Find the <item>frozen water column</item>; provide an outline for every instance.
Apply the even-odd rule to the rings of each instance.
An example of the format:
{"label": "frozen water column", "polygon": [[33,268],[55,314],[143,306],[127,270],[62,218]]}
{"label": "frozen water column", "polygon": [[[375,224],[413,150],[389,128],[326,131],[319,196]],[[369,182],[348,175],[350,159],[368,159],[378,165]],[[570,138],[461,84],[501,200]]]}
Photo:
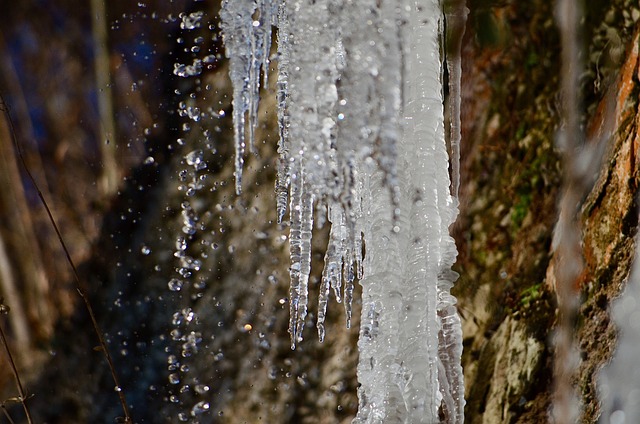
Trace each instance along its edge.
{"label": "frozen water column", "polygon": [[403,29],[403,135],[398,146],[398,175],[400,202],[396,222],[392,221],[390,196],[380,171],[373,173],[369,181],[364,229],[366,246],[365,277],[363,281],[362,317],[359,343],[360,359],[358,368],[360,410],[353,423],[459,423],[463,421],[464,394],[460,359],[462,348],[462,335],[454,297],[448,293],[457,275],[450,270],[457,253],[447,229],[457,215],[457,201],[450,195],[449,163],[444,134],[440,49],[439,45],[441,12],[439,0],[408,0],[402,3],[406,10],[407,22]]}

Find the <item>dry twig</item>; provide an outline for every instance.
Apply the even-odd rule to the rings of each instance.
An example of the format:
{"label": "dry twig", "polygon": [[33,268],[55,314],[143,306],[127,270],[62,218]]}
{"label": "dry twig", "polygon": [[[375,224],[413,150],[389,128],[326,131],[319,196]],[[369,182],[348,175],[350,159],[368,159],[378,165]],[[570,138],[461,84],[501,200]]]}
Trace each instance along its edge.
{"label": "dry twig", "polygon": [[90,317],[94,331],[98,339],[100,347],[105,357],[125,416],[123,421],[128,424],[133,422],[126,402],[126,398],[119,382],[114,363],[108,351],[107,345],[90,302],[86,294],[80,279],[79,274],[70,254],[59,228],[43,195],[24,158],[21,147],[16,136],[15,129],[8,106],[0,94],[0,110],[5,114],[8,121],[15,148],[21,163],[27,175],[37,192],[38,196],[46,211],[50,222],[55,231],[60,244],[65,254],[67,261],[71,267],[76,285],[76,289],[82,300]]}

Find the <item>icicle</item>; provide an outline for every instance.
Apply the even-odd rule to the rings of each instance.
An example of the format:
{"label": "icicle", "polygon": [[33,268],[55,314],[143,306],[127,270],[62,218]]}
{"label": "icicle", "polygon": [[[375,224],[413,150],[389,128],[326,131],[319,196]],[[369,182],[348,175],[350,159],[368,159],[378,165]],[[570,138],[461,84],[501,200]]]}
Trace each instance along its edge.
{"label": "icicle", "polygon": [[[226,54],[230,61],[230,76],[233,87],[233,102],[234,142],[236,151],[235,164],[236,193],[240,195],[242,184],[242,170],[244,163],[246,121],[245,116],[249,116],[249,143],[253,146],[254,131],[257,120],[257,111],[259,98],[260,80],[260,72],[268,73],[268,59],[271,43],[271,26],[274,20],[273,15],[275,8],[273,1],[269,0],[255,0],[245,1],[223,0],[220,15]],[[260,15],[256,21],[253,17],[256,13]]]}
{"label": "icicle", "polygon": [[446,24],[445,40],[446,46],[446,61],[448,73],[449,85],[449,113],[448,113],[450,129],[449,138],[451,154],[451,170],[452,188],[451,192],[454,198],[458,199],[458,193],[460,182],[460,150],[461,128],[460,114],[461,112],[461,54],[462,42],[465,31],[466,22],[469,11],[466,6],[466,0],[444,0],[444,9]]}
{"label": "icicle", "polygon": [[325,333],[324,324],[329,296],[331,289],[333,289],[337,302],[341,301],[340,289],[342,278],[342,269],[343,259],[341,255],[345,241],[345,234],[344,217],[340,208],[336,207],[332,207],[329,211],[329,220],[331,223],[330,238],[324,260],[325,262],[322,278],[318,305],[318,312],[317,327],[320,341],[324,341]]}
{"label": "icicle", "polygon": [[[278,0],[278,118],[280,133],[276,201],[278,222],[282,222],[289,202],[291,263],[290,312],[289,330],[293,348],[301,341],[307,312],[311,240],[315,201],[320,225],[326,206],[331,228],[320,289],[317,326],[320,340],[324,339],[327,304],[332,290],[339,302],[343,295],[347,326],[350,322],[355,278],[362,279],[363,292],[358,371],[360,408],[354,423],[402,422],[438,422],[441,410],[447,423],[462,423],[464,402],[460,358],[462,345],[460,322],[450,290],[456,275],[449,270],[457,255],[448,228],[456,217],[457,164],[452,163],[454,183],[450,182],[444,133],[439,36],[441,13],[438,0],[400,0],[393,2],[374,0]],[[257,33],[245,25],[257,7],[261,25],[265,6],[274,13],[276,2],[254,0],[225,6],[244,15],[226,26],[232,45],[226,49],[232,57],[232,77],[240,95],[247,95],[238,101],[242,112],[235,116],[237,130],[249,112],[250,127],[257,100],[256,85],[242,85],[254,81],[266,63],[255,60],[268,41],[255,39]],[[452,92],[459,80],[459,62],[449,64],[454,79]],[[459,121],[452,119],[452,139],[459,140]],[[461,24],[454,12],[449,14],[452,23]],[[450,109],[454,115],[459,111],[459,101]],[[239,55],[234,69],[232,55]],[[451,160],[458,161],[455,148]],[[367,251],[363,259],[363,242]]]}
{"label": "icicle", "polygon": [[313,225],[313,196],[305,187],[305,177],[301,163],[296,162],[294,166],[295,172],[292,173],[290,207],[291,218],[290,241],[290,258],[291,262],[290,271],[291,284],[290,291],[290,316],[289,331],[291,335],[292,349],[295,349],[296,343],[302,341],[303,337],[302,333],[307,313],[308,293],[308,285],[311,257],[311,233]]}
{"label": "icicle", "polygon": [[347,256],[347,260],[344,264],[344,283],[345,281],[344,290],[344,304],[346,320],[346,327],[349,328],[351,327],[352,310],[353,294],[355,278],[355,265],[350,251]]}

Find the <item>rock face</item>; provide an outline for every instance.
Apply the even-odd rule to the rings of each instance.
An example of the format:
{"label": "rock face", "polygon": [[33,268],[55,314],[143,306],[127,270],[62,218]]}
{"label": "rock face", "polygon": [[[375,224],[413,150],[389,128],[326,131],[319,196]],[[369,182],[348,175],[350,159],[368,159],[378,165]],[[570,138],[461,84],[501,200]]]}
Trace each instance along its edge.
{"label": "rock face", "polygon": [[482,379],[479,374],[476,378],[477,383],[470,389],[474,392],[484,392],[485,405],[479,406],[484,408],[484,413],[475,415],[470,413],[469,422],[488,423],[511,423],[518,415],[518,410],[512,406],[523,407],[527,400],[532,385],[540,368],[544,361],[545,344],[531,335],[523,321],[515,320],[511,317],[507,317],[502,323],[485,348],[478,362],[478,366],[482,368]]}
{"label": "rock face", "polygon": [[[534,2],[527,5],[502,5],[491,17],[496,23],[498,33],[518,41],[506,52],[485,48],[478,51],[467,45],[470,58],[467,66],[470,91],[467,113],[477,118],[467,121],[467,174],[470,178],[464,186],[469,200],[459,227],[462,313],[467,315],[465,371],[468,401],[467,417],[473,422],[544,422],[550,417],[553,359],[552,331],[556,322],[555,293],[555,269],[557,262],[551,241],[556,215],[555,209],[561,166],[552,141],[559,124],[556,112],[548,107],[557,89],[557,52],[539,50],[539,45],[551,42],[555,35],[542,29],[552,27],[550,5]],[[615,329],[610,321],[608,307],[628,278],[637,227],[637,133],[638,105],[636,93],[638,88],[637,21],[623,19],[634,8],[620,3],[604,6],[588,6],[587,33],[594,34],[593,57],[611,52],[598,50],[601,35],[617,15],[620,28],[611,38],[624,53],[617,56],[617,62],[609,61],[601,74],[595,60],[587,64],[588,73],[595,81],[608,80],[608,87],[585,84],[583,91],[587,112],[584,118],[588,143],[604,153],[601,168],[593,170],[594,185],[581,207],[582,242],[585,268],[576,285],[582,299],[576,323],[574,344],[581,354],[574,381],[581,407],[581,422],[596,422],[599,415],[596,387],[597,371],[610,359],[615,346]],[[525,17],[538,24],[523,28],[519,22]],[[522,67],[517,58],[531,61],[530,66]]]}
{"label": "rock face", "polygon": [[[174,115],[162,116],[168,132],[148,146],[156,160],[132,170],[120,194],[104,214],[103,227],[81,269],[110,345],[135,422],[178,422],[182,418],[211,422],[347,423],[356,414],[357,319],[347,331],[340,305],[330,304],[325,343],[320,345],[314,332],[314,307],[307,323],[304,342],[292,352],[287,332],[288,254],[286,226],[276,226],[273,188],[276,137],[274,87],[263,95],[257,154],[247,159],[242,198],[233,193],[230,90],[226,67],[218,65],[195,80],[166,80],[165,92],[201,93],[191,106],[224,112],[223,117],[192,123],[182,145],[175,142],[185,121]],[[471,11],[463,53],[463,151],[460,219],[455,229],[459,250],[457,295],[464,320],[467,421],[471,423],[546,423],[551,403],[553,348],[550,342],[556,315],[552,237],[562,170],[554,138],[560,123],[557,111],[559,59],[552,7],[549,1],[506,2],[468,1]],[[593,39],[583,92],[587,111],[584,118],[590,143],[605,145],[601,170],[594,169],[594,188],[584,201],[581,213],[585,269],[578,286],[582,297],[574,337],[582,358],[574,380],[582,403],[581,422],[596,423],[599,413],[595,383],[596,373],[615,350],[615,333],[607,308],[625,284],[635,248],[638,134],[640,125],[637,11],[631,1],[597,2],[587,8],[585,38]],[[59,320],[53,338],[42,342],[49,360],[27,384],[35,398],[28,400],[37,422],[111,422],[121,414],[110,377],[100,353],[91,350],[96,343],[84,312],[79,308],[71,318]],[[176,242],[184,235],[185,216],[197,217],[198,232],[187,240],[186,254],[202,262],[178,292],[168,289],[171,278],[179,278]],[[189,183],[192,168],[184,157],[200,148],[209,173],[193,197],[178,188]],[[310,299],[316,298],[327,229],[316,229]],[[200,339],[198,352],[184,357],[181,348],[191,334]],[[13,406],[9,412],[20,421],[21,411]],[[168,380],[178,367],[179,371],[176,385]],[[7,385],[5,399],[14,396]],[[213,1],[209,15],[218,13]]]}

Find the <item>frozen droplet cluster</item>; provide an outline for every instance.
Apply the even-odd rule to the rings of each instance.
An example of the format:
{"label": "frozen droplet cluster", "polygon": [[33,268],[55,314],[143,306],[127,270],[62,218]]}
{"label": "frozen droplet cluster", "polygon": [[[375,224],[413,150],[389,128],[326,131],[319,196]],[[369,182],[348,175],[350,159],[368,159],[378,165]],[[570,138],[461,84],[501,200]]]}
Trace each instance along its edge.
{"label": "frozen droplet cluster", "polygon": [[202,71],[202,60],[195,58],[191,64],[174,63],[174,67],[173,74],[182,77],[188,77],[200,75]]}
{"label": "frozen droplet cluster", "polygon": [[181,19],[180,28],[183,29],[192,30],[200,27],[204,14],[201,10],[196,12],[194,12],[187,14],[182,12],[179,16]]}

